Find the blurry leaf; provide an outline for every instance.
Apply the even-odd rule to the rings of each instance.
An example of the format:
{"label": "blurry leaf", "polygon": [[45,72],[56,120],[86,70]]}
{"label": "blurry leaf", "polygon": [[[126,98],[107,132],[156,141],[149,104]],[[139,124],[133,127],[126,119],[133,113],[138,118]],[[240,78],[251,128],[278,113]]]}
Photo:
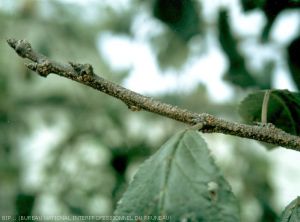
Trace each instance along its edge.
{"label": "blurry leaf", "polygon": [[282,214],[280,222],[299,222],[300,220],[300,197],[298,197],[292,201],[285,209]]}
{"label": "blurry leaf", "polygon": [[255,80],[251,75],[246,66],[245,60],[238,50],[238,42],[235,38],[231,32],[229,23],[228,18],[228,14],[227,10],[221,10],[219,14],[218,29],[219,27],[219,40],[222,48],[228,57],[229,61],[229,68],[225,74],[224,79],[236,85],[240,86],[244,88],[256,86],[257,84]]}
{"label": "blurry leaf", "polygon": [[241,0],[241,4],[243,8],[243,9],[245,12],[248,11],[258,8],[262,8],[266,0]]}
{"label": "blurry leaf", "polygon": [[300,55],[300,36],[299,36],[291,42],[287,49],[288,57],[288,62],[289,68],[291,72],[293,79],[299,90],[300,88],[300,59],[299,61]]}
{"label": "blurry leaf", "polygon": [[[290,92],[287,90],[272,90],[270,96],[268,105],[267,118],[267,122],[273,124],[277,127],[289,133],[296,135],[300,135],[300,124],[299,126],[300,118],[300,93]],[[258,91],[246,97],[242,102],[239,107],[239,113],[244,120],[248,123],[261,122],[261,113],[264,95],[266,91]]]}
{"label": "blurry leaf", "polygon": [[154,16],[166,24],[181,38],[185,41],[189,40],[195,35],[200,34],[201,23],[199,13],[199,8],[197,2],[192,0],[155,0],[153,8],[153,12]]}
{"label": "blurry leaf", "polygon": [[256,84],[254,78],[252,77],[251,76],[246,68],[243,58],[242,60],[234,62],[235,61],[230,60],[230,65],[228,70],[224,76],[224,80],[225,80],[232,83],[233,84],[239,86],[243,88],[247,88],[256,86]]}
{"label": "blurry leaf", "polygon": [[239,221],[239,212],[236,200],[231,191],[230,187],[223,177],[215,164],[203,139],[196,131],[186,130],[176,134],[158,150],[155,154],[142,164],[129,187],[120,201],[114,214],[125,216],[166,216],[171,217],[173,221]]}
{"label": "blurry leaf", "polygon": [[270,179],[270,175],[273,171],[273,166],[271,162],[268,158],[268,153],[257,152],[253,152],[253,144],[245,144],[245,141],[241,140],[242,141],[235,141],[234,149],[232,155],[238,161],[234,163],[239,166],[237,170],[236,168],[230,170],[239,172],[238,173],[239,182],[240,180],[243,184],[243,191],[239,195],[239,201],[244,203],[243,199],[248,200],[250,196],[256,197],[256,203],[260,213],[256,221],[263,221],[261,222],[270,221],[277,221],[278,217],[276,210],[274,210],[273,202],[272,200],[274,196],[274,183],[272,179]]}
{"label": "blurry leaf", "polygon": [[271,60],[267,61],[266,61],[261,71],[258,74],[260,75],[257,75],[257,80],[259,83],[261,89],[268,89],[272,87],[271,85],[274,72],[275,64],[275,62]]}
{"label": "blurry leaf", "polygon": [[132,8],[128,10],[122,10],[121,12],[112,8],[107,8],[106,11],[108,14],[106,24],[108,28],[109,26],[109,30],[119,34],[131,35],[131,27],[133,20],[133,18],[136,13],[134,12],[134,8]]}
{"label": "blurry leaf", "polygon": [[[17,215],[20,216],[31,216],[35,200],[35,195],[23,193],[18,193],[17,197],[16,198],[16,207]],[[31,221],[30,219],[29,221]]]}
{"label": "blurry leaf", "polygon": [[267,19],[267,22],[262,33],[262,40],[264,41],[268,40],[270,32],[277,17],[283,10],[291,8],[299,8],[300,6],[300,1],[296,0],[253,0],[255,1],[247,0],[241,0],[241,3],[244,11],[248,11],[259,8],[259,9],[263,10],[265,15]]}
{"label": "blurry leaf", "polygon": [[268,39],[270,31],[276,18],[282,10],[284,10],[288,5],[289,0],[275,0],[277,1],[271,0],[266,0],[263,10],[267,18],[267,22],[263,30],[262,35],[262,40],[264,40],[264,41]]}
{"label": "blurry leaf", "polygon": [[185,64],[189,52],[186,44],[174,34],[169,32],[164,35],[165,36],[160,36],[157,38],[152,39],[154,44],[153,44],[156,50],[158,61],[160,68],[165,69],[170,67],[179,68],[183,65]]}
{"label": "blurry leaf", "polygon": [[7,121],[8,123],[10,119],[9,118],[9,112],[8,114],[7,110],[1,108],[0,111],[0,126],[3,124],[7,124]]}
{"label": "blurry leaf", "polygon": [[115,152],[111,161],[111,164],[114,169],[118,175],[123,175],[125,174],[128,163],[128,154],[119,152],[120,153]]}
{"label": "blurry leaf", "polygon": [[5,97],[7,95],[8,87],[9,80],[7,76],[8,75],[6,75],[2,72],[0,70],[0,98]]}
{"label": "blurry leaf", "polygon": [[228,20],[229,18],[228,11],[224,9],[221,9],[219,13],[218,25],[219,33],[219,39],[221,46],[224,51],[228,56],[230,60],[233,60],[238,58],[241,57],[238,52],[237,39],[233,35],[231,31],[230,25]]}
{"label": "blurry leaf", "polygon": [[73,206],[73,205],[69,203],[65,203],[68,209],[72,215],[79,215],[77,216],[82,215],[86,214],[85,213],[82,208],[77,206]]}

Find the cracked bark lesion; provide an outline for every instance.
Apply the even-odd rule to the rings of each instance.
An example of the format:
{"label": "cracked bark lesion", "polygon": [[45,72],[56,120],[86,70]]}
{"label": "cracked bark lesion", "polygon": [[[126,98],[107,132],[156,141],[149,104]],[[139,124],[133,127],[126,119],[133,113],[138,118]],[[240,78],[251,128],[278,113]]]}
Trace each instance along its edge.
{"label": "cracked bark lesion", "polygon": [[143,110],[161,115],[178,121],[192,126],[193,129],[206,133],[222,133],[269,143],[299,151],[300,151],[300,137],[289,134],[276,127],[267,125],[250,125],[227,121],[223,119],[216,117],[206,113],[196,113],[165,103],[161,102],[150,97],[144,96],[105,79],[97,75],[90,64],[82,64],[70,62],[66,64],[62,64],[52,60],[43,55],[38,53],[33,50],[30,43],[24,40],[7,39],[7,42],[16,52],[20,57],[29,59],[32,62],[24,64],[30,69],[34,71],[43,77],[47,77],[51,73],[64,77],[88,86],[114,97],[122,101],[133,111],[138,111]]}

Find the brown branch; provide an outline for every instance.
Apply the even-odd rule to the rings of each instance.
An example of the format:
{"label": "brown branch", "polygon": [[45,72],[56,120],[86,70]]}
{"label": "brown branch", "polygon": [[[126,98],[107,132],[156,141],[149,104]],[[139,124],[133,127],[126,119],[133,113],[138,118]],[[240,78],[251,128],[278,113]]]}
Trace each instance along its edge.
{"label": "brown branch", "polygon": [[143,110],[158,114],[193,126],[193,128],[205,133],[220,133],[227,134],[269,143],[289,148],[295,150],[300,151],[300,137],[289,134],[271,125],[249,125],[232,122],[227,121],[205,113],[199,114],[168,104],[153,99],[153,98],[144,96],[134,92],[114,83],[104,79],[95,74],[91,65],[87,64],[79,64],[70,62],[69,64],[61,64],[50,59],[45,56],[34,51],[29,43],[24,40],[18,40],[10,39],[6,41],[16,52],[20,56],[33,61],[24,65],[36,72],[43,77],[47,77],[50,73],[54,73],[58,75],[75,81],[93,88],[116,98],[123,102],[133,111]]}

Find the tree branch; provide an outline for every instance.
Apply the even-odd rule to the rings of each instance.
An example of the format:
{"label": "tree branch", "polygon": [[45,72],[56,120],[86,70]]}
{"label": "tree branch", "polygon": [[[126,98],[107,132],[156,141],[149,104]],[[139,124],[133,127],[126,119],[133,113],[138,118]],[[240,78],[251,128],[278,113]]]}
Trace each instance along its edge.
{"label": "tree branch", "polygon": [[205,113],[199,114],[168,104],[153,99],[153,98],[144,96],[102,78],[94,73],[92,66],[88,64],[81,64],[69,62],[69,64],[61,64],[50,59],[45,56],[34,51],[29,42],[22,40],[8,39],[7,42],[16,52],[20,57],[29,59],[32,62],[24,64],[30,69],[36,72],[41,76],[46,77],[51,73],[64,77],[88,86],[114,97],[122,101],[133,111],[143,110],[161,115],[189,125],[193,125],[193,128],[205,133],[220,133],[227,134],[269,143],[300,151],[300,137],[289,134],[269,124],[265,125],[249,125],[232,122],[227,121]]}

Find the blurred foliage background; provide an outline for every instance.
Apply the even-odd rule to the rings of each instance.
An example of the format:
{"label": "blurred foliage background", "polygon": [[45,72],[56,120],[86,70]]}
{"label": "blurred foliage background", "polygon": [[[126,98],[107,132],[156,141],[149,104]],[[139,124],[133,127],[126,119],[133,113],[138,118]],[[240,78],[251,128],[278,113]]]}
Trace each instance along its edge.
{"label": "blurred foliage background", "polygon": [[[186,126],[159,116],[143,112],[132,112],[121,102],[74,82],[51,75],[46,79],[40,77],[26,69],[21,59],[10,49],[5,40],[10,37],[29,40],[36,50],[56,60],[63,62],[72,61],[92,64],[97,74],[123,85],[134,70],[130,67],[116,69],[101,50],[101,38],[105,33],[115,37],[125,37],[132,42],[139,41],[139,36],[145,35],[144,41],[150,46],[160,74],[165,75],[171,71],[172,75],[180,75],[188,67],[192,59],[207,57],[212,41],[219,49],[226,60],[226,67],[222,75],[223,82],[231,88],[233,96],[225,101],[217,101],[208,93],[206,84],[199,82],[196,87],[188,87],[183,90],[166,90],[159,93],[153,92],[148,94],[161,100],[199,113],[206,112],[240,122],[237,112],[237,105],[242,98],[253,90],[273,88],[277,84],[274,77],[279,70],[286,70],[280,74],[290,79],[295,89],[300,87],[300,70],[299,53],[300,43],[299,26],[295,35],[283,42],[272,39],[272,29],[278,17],[292,13],[299,13],[299,2],[282,0],[242,0],[229,3],[216,1],[207,13],[206,1],[186,0],[148,0],[85,1],[84,5],[82,1],[34,0],[2,0],[0,7],[0,147],[0,215],[111,215],[115,206],[140,163],[159,148],[173,133]],[[284,205],[276,197],[284,195],[284,191],[276,188],[276,181],[274,170],[276,165],[266,150],[256,142],[222,135],[205,135],[209,146],[240,202],[243,221],[276,221]],[[233,8],[238,9],[241,16],[248,17],[251,13],[261,15],[262,21],[260,32],[254,35],[248,35],[238,31],[235,25]],[[275,58],[251,49],[255,48],[275,48]],[[152,24],[146,34],[141,34],[148,24]],[[138,75],[151,75],[147,69]],[[258,59],[261,63],[257,66],[251,64]],[[213,75],[204,71],[196,75]],[[291,177],[297,177],[297,172],[293,172]],[[298,181],[290,181],[296,186]]]}

